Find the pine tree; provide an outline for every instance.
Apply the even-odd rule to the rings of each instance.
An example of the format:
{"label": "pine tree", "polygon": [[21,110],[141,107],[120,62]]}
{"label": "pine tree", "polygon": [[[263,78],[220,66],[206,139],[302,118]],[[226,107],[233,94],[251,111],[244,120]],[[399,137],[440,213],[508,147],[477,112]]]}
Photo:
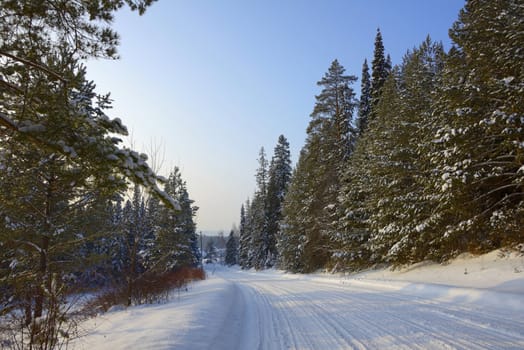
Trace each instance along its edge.
{"label": "pine tree", "polygon": [[[63,67],[61,71],[70,76],[72,86],[65,87],[43,78],[28,96],[8,96],[3,89],[2,111],[9,110],[10,120],[18,125],[26,125],[28,131],[3,133],[1,154],[3,172],[0,181],[2,187],[0,212],[11,228],[1,234],[0,240],[7,247],[4,261],[28,261],[28,264],[19,264],[17,273],[8,273],[6,281],[12,289],[13,302],[24,304],[26,310],[24,326],[29,334],[41,333],[41,325],[33,322],[43,314],[48,293],[44,289],[52,285],[57,287],[52,293],[60,293],[62,281],[54,282],[72,271],[72,267],[81,255],[71,253],[81,242],[76,236],[89,237],[92,233],[83,231],[79,224],[90,211],[86,210],[102,197],[109,197],[114,193],[126,189],[122,175],[109,163],[100,161],[101,149],[116,150],[114,142],[108,133],[119,131],[109,119],[102,122],[103,111],[94,106],[93,86],[83,80],[84,72],[65,71]],[[36,131],[35,139],[43,138],[48,142],[54,142],[59,149],[35,146],[40,141],[26,142]],[[49,104],[25,110],[15,106],[32,105],[34,97]],[[47,331],[53,331],[55,325],[47,324]],[[18,279],[18,273],[24,276],[24,282]],[[71,261],[59,265],[54,261]],[[23,290],[32,290],[28,296]]]}
{"label": "pine tree", "polygon": [[[353,112],[356,106],[355,95],[350,85],[358,79],[354,76],[344,75],[345,71],[344,67],[335,59],[326,74],[317,84],[323,88],[321,92],[316,98],[316,103],[313,111],[311,115],[312,119],[308,127],[308,134],[313,136],[323,134],[328,139],[323,146],[330,149],[326,149],[326,156],[330,157],[334,157],[334,162],[338,162],[334,168],[338,170],[341,164],[349,155],[355,139],[355,131],[353,127]],[[333,154],[328,154],[329,150]]]}
{"label": "pine tree", "polygon": [[[62,323],[67,321],[67,311],[54,301],[64,297],[64,277],[81,266],[78,260],[83,255],[73,253],[81,246],[87,247],[84,238],[95,234],[80,226],[96,204],[126,190],[126,178],[143,184],[172,205],[177,205],[157,188],[158,178],[147,164],[147,157],[120,146],[119,136],[128,132],[119,119],[112,120],[105,114],[111,103],[109,96],[97,95],[93,82],[88,81],[81,60],[90,57],[116,57],[118,35],[110,27],[114,12],[127,4],[142,13],[152,1],[106,1],[103,6],[94,6],[88,1],[77,1],[63,6],[47,1],[3,1],[0,23],[0,74],[2,81],[0,92],[0,125],[3,131],[0,136],[0,169],[2,169],[0,197],[0,224],[8,229],[0,233],[2,262],[21,262],[12,270],[1,270],[0,288],[9,292],[8,310],[16,310],[15,318],[22,317],[19,332],[28,336],[20,338],[20,347],[48,349],[57,346]],[[43,314],[49,316],[41,323]]]}
{"label": "pine tree", "polygon": [[109,96],[95,94],[95,84],[86,78],[86,70],[80,60],[91,57],[117,58],[118,34],[107,25],[113,21],[113,12],[126,5],[142,14],[153,1],[147,0],[107,1],[104,6],[91,6],[90,1],[80,1],[68,6],[59,6],[46,2],[36,3],[27,0],[5,2],[2,7],[0,55],[3,59],[0,71],[5,82],[1,91],[0,125],[10,131],[5,141],[18,146],[24,146],[40,153],[43,158],[48,154],[58,153],[76,165],[84,165],[99,183],[99,187],[123,185],[125,178],[142,185],[170,205],[176,207],[176,203],[157,187],[161,180],[147,164],[147,156],[120,146],[118,135],[127,135],[127,130],[119,118],[111,120],[104,112],[112,106]]}
{"label": "pine tree", "polygon": [[[330,237],[336,229],[334,225],[336,218],[337,198],[345,162],[351,153],[355,138],[355,132],[352,125],[353,119],[353,111],[356,106],[353,89],[349,85],[355,81],[357,77],[344,75],[345,69],[335,60],[331,65],[327,74],[317,83],[324,88],[316,98],[316,102],[307,131],[306,143],[301,152],[297,167],[293,175],[289,192],[285,200],[285,216],[282,240],[300,245],[295,255],[300,255],[301,262],[294,264],[303,271],[311,271],[327,265],[331,252]],[[284,249],[284,262],[290,258],[290,254]]]}

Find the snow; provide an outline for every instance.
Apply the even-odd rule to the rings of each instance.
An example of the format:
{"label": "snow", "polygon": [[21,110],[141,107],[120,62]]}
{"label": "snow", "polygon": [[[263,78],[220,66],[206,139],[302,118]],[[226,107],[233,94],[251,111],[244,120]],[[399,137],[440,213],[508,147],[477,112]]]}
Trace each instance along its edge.
{"label": "snow", "polygon": [[510,85],[511,82],[515,80],[515,77],[511,76],[510,76],[508,77],[507,77],[503,79],[502,78],[502,82],[507,86]]}
{"label": "snow", "polygon": [[423,263],[397,270],[372,270],[350,275],[334,275],[321,273],[306,275],[291,274],[273,270],[258,272],[210,265],[207,280],[193,284],[187,292],[183,291],[167,304],[136,307],[110,312],[83,324],[83,329],[90,334],[72,343],[74,349],[353,349],[524,349],[524,256],[497,251],[480,257],[463,255],[446,266],[432,263]]}
{"label": "snow", "polygon": [[82,327],[90,335],[78,339],[74,344],[74,349],[166,349],[170,348],[183,349],[206,349],[219,335],[220,328],[234,301],[233,284],[221,279],[212,277],[207,280],[195,284],[186,291],[175,294],[172,301],[166,304],[134,307],[122,310],[113,308],[117,311],[110,312],[86,322]]}

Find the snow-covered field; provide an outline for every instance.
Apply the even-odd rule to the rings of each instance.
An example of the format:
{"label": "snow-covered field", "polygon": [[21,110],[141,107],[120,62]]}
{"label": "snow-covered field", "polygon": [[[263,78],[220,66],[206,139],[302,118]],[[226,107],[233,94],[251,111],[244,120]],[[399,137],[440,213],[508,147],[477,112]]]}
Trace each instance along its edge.
{"label": "snow-covered field", "polygon": [[183,292],[168,304],[136,307],[108,313],[84,323],[83,328],[90,334],[77,340],[72,344],[74,349],[283,349],[524,349],[524,257],[514,254],[501,257],[500,251],[476,258],[464,256],[445,266],[434,264],[421,264],[399,271],[377,270],[348,276],[287,274],[279,271],[254,272],[215,266],[208,270],[208,280],[193,284],[188,292]]}

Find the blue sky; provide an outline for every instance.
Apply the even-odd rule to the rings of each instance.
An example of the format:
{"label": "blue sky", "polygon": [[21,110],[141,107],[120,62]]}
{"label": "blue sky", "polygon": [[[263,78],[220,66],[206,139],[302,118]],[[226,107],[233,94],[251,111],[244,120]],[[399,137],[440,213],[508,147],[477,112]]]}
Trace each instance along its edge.
{"label": "blue sky", "polygon": [[[101,60],[88,62],[88,74],[102,94],[110,91],[115,105],[109,116],[122,118],[132,134],[131,141],[136,149],[147,152],[153,145],[163,149],[164,161],[160,174],[167,175],[174,166],[180,167],[191,196],[200,208],[196,219],[199,231],[227,231],[238,221],[240,206],[254,191],[258,152],[263,145],[270,159],[279,135],[283,134],[289,139],[294,163],[305,138],[305,132],[315,100],[314,96],[320,92],[316,85],[335,58],[346,68],[346,73],[360,76],[363,59],[371,61],[376,31],[380,26],[386,52],[390,54],[394,64],[400,63],[407,50],[420,44],[428,35],[450,47],[448,31],[464,4],[462,0],[234,0],[159,0],[142,17],[128,11],[120,11],[113,26],[121,34],[120,61]],[[358,93],[360,84],[359,80],[354,87]]]}

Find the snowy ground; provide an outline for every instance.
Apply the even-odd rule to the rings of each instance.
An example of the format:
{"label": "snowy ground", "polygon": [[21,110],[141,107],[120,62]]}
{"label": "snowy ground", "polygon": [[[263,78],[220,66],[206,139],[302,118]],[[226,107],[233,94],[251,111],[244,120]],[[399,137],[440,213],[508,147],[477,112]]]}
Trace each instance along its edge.
{"label": "snowy ground", "polygon": [[497,252],[475,258],[464,256],[448,265],[422,264],[399,271],[378,270],[349,276],[309,275],[296,275],[273,271],[259,273],[215,266],[209,271],[208,280],[196,283],[189,290],[165,305],[144,306],[111,312],[87,322],[83,328],[91,334],[76,341],[72,346],[76,349],[271,349],[524,349],[524,258],[515,255],[502,257]]}

